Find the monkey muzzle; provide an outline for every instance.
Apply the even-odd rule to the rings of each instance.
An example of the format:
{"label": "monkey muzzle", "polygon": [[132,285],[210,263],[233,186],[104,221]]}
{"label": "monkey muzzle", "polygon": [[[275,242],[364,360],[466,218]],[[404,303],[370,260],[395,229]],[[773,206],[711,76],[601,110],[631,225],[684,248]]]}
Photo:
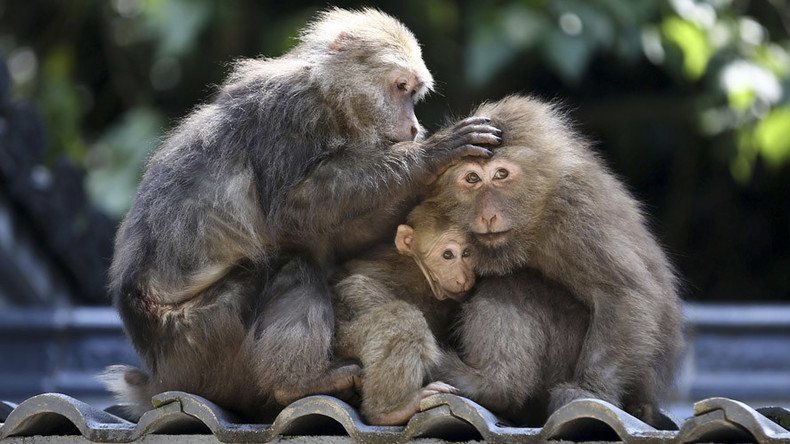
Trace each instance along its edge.
{"label": "monkey muzzle", "polygon": [[458,302],[463,302],[466,298],[469,292],[470,291],[453,292],[449,292],[451,291],[444,290],[445,295],[445,299],[448,298]]}

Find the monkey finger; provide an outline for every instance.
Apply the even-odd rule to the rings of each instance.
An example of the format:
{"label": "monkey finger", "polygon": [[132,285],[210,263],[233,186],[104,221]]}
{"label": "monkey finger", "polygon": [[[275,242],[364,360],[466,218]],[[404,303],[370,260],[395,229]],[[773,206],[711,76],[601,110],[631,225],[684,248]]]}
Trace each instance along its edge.
{"label": "monkey finger", "polygon": [[500,145],[502,141],[501,137],[488,133],[473,132],[465,135],[464,140],[467,144],[482,145],[489,145],[496,146]]}
{"label": "monkey finger", "polygon": [[494,126],[486,124],[481,125],[471,125],[464,127],[457,131],[459,134],[480,133],[485,133],[492,134],[500,138],[502,134],[502,130]]}
{"label": "monkey finger", "polygon": [[472,125],[487,124],[491,122],[491,120],[489,117],[481,116],[473,116],[464,119],[459,122],[455,125],[454,124],[454,129],[459,129],[466,126]]}
{"label": "monkey finger", "polygon": [[486,148],[474,145],[475,144],[466,144],[455,149],[452,153],[454,158],[467,157],[476,157],[489,158],[493,156],[493,152]]}

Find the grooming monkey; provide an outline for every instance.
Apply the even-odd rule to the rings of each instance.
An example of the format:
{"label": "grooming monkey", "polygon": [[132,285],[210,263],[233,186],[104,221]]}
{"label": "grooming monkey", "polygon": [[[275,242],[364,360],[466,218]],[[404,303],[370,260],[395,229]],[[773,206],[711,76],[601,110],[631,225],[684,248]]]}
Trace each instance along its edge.
{"label": "grooming monkey", "polygon": [[361,412],[369,423],[379,425],[396,425],[405,423],[418,410],[420,399],[440,392],[455,393],[455,388],[441,382],[430,382],[441,359],[443,345],[447,342],[451,313],[474,285],[474,258],[465,232],[453,226],[430,205],[420,205],[409,214],[408,225],[399,225],[395,239],[395,247],[384,246],[346,264],[348,274],[335,285],[336,333],[335,352],[339,358],[358,360],[362,365],[362,395]]}
{"label": "grooming monkey", "polygon": [[491,156],[481,144],[497,145],[500,132],[484,118],[470,118],[423,141],[413,107],[432,87],[433,80],[424,63],[417,40],[403,24],[379,11],[330,9],[305,28],[295,49],[278,58],[241,60],[211,102],[198,107],[172,130],[150,159],[131,208],[117,232],[109,288],[131,340],[146,370],[113,365],[104,374],[105,384],[138,415],[151,407],[150,396],[164,390],[181,390],[197,394],[248,417],[257,416],[276,400],[281,405],[304,395],[348,390],[359,370],[355,365],[335,367],[330,355],[334,321],[328,277],[335,265],[384,240],[409,210],[425,184],[463,156]]}
{"label": "grooming monkey", "polygon": [[[458,329],[460,359],[474,370],[471,378],[462,366],[444,366],[452,372],[442,378],[467,395],[501,411],[516,410],[533,394],[524,375],[534,371],[534,360],[543,358],[521,354],[532,343],[546,342],[545,334],[554,336],[548,352],[555,352],[558,347],[573,348],[574,335],[566,343],[559,331],[544,331],[529,324],[540,304],[520,301],[514,294],[530,299],[539,291],[514,282],[534,276],[547,280],[557,294],[569,292],[591,312],[571,380],[550,389],[550,411],[580,397],[596,397],[625,408],[628,412],[653,425],[659,422],[657,403],[672,381],[683,342],[676,278],[663,251],[649,231],[639,205],[589,148],[589,144],[572,130],[569,121],[554,106],[529,97],[512,96],[498,102],[482,105],[474,114],[490,116],[494,125],[503,130],[503,143],[490,160],[469,159],[453,166],[437,182],[430,200],[455,223],[469,232],[478,257],[476,270],[481,278],[470,305],[465,306]],[[573,309],[569,319],[551,321],[557,325],[580,323],[578,309]],[[561,298],[544,315],[555,317],[567,301]],[[502,296],[503,288],[512,288],[511,297]]]}

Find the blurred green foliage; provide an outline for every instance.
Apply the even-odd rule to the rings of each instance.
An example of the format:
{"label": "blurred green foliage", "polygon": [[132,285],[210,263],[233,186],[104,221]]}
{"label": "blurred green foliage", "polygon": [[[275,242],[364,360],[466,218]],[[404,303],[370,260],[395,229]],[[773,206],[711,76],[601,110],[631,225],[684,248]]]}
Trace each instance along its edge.
{"label": "blurred green foliage", "polygon": [[[787,0],[475,0],[389,0],[376,4],[404,21],[423,43],[425,59],[438,81],[438,93],[417,109],[428,128],[435,128],[450,114],[463,114],[477,102],[515,92],[528,92],[563,100],[619,173],[623,174],[657,220],[657,229],[689,281],[689,295],[699,298],[780,298],[790,294],[790,209],[786,203],[790,149],[790,6]],[[128,208],[147,156],[173,122],[209,96],[227,72],[227,63],[238,57],[278,56],[292,47],[297,30],[326,4],[306,1],[280,2],[205,0],[97,0],[0,2],[0,53],[8,62],[17,96],[33,97],[49,124],[50,161],[64,155],[87,171],[87,188],[96,204],[117,218]],[[364,7],[361,2],[337,1],[339,7]]]}

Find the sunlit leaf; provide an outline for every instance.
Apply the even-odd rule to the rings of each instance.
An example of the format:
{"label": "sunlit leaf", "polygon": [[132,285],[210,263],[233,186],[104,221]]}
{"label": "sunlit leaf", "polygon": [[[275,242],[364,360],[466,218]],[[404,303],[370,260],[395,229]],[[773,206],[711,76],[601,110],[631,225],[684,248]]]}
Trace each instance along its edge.
{"label": "sunlit leaf", "polygon": [[669,17],[663,21],[661,28],[662,34],[666,40],[680,48],[683,54],[683,62],[684,72],[687,77],[693,80],[699,79],[705,72],[708,63],[714,51],[713,47],[709,43],[703,30],[695,24],[684,20],[678,17]]}
{"label": "sunlit leaf", "polygon": [[763,103],[772,104],[778,102],[782,94],[782,87],[779,81],[771,71],[755,63],[741,59],[737,59],[723,67],[720,73],[720,84],[727,93],[731,104],[735,107],[742,110],[747,108],[753,103],[754,99],[758,99]]}
{"label": "sunlit leaf", "polygon": [[776,75],[784,77],[790,74],[790,55],[786,49],[776,44],[770,44],[766,45],[762,45],[755,50],[754,57],[755,61],[770,70]]}
{"label": "sunlit leaf", "polygon": [[754,136],[761,155],[769,165],[777,166],[790,160],[790,106],[773,109],[763,120],[756,125]]}
{"label": "sunlit leaf", "polygon": [[741,89],[728,92],[727,96],[730,106],[735,109],[740,111],[744,111],[748,109],[754,102],[756,95],[754,91],[750,89]]}

